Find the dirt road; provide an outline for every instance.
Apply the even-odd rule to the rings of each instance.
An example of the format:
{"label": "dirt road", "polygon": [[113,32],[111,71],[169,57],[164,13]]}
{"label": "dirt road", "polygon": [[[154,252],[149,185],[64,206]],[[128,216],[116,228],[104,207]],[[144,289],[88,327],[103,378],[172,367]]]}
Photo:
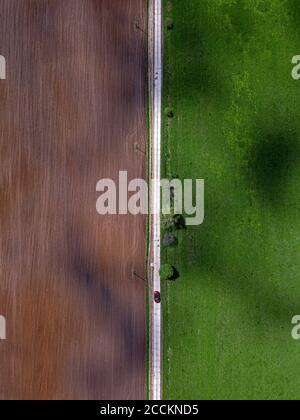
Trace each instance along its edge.
{"label": "dirt road", "polygon": [[144,276],[145,236],[145,218],[130,216],[101,217],[96,212],[96,182],[102,178],[118,179],[118,170],[128,170],[129,178],[145,177],[145,155],[135,151],[134,144],[138,142],[141,149],[145,147],[146,35],[134,28],[137,20],[142,28],[146,26],[146,2],[142,0],[0,0],[0,52],[7,60],[7,80],[0,80],[0,147],[1,153],[0,182],[0,313],[7,319],[7,341],[0,341],[0,399],[143,399],[145,395],[145,289],[143,281],[131,276],[132,270]]}

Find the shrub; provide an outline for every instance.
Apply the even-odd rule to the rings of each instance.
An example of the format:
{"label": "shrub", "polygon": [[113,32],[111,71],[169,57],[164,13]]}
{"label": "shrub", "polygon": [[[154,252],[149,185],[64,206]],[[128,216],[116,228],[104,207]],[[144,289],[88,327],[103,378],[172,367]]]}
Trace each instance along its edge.
{"label": "shrub", "polygon": [[162,217],[162,225],[165,231],[172,232],[172,231],[181,230],[185,230],[186,228],[186,223],[185,219],[183,215],[173,214],[174,210],[172,207],[171,212],[171,214],[163,214]]}
{"label": "shrub", "polygon": [[174,225],[177,230],[186,229],[186,222],[184,216],[178,214],[173,217],[174,223]]}
{"label": "shrub", "polygon": [[167,21],[167,30],[169,31],[173,30],[174,26],[174,23],[172,19],[168,18]]}
{"label": "shrub", "polygon": [[160,269],[160,277],[162,281],[172,280],[173,279],[175,274],[175,270],[174,267],[169,264],[163,264]]}
{"label": "shrub", "polygon": [[164,245],[169,247],[170,246],[176,246],[178,244],[178,240],[176,236],[171,232],[166,232],[164,236]]}
{"label": "shrub", "polygon": [[162,215],[162,223],[164,230],[168,231],[172,231],[175,227],[174,222],[174,216],[171,214],[166,214]]}
{"label": "shrub", "polygon": [[173,109],[168,107],[168,108],[165,109],[165,113],[166,117],[168,117],[170,119],[174,118],[174,113]]}

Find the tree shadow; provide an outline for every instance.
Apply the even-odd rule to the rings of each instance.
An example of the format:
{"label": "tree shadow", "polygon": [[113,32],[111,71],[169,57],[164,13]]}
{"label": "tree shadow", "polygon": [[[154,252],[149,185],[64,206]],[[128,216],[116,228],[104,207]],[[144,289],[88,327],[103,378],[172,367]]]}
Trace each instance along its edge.
{"label": "tree shadow", "polygon": [[[244,44],[251,40],[255,32],[255,17],[247,5],[247,1],[241,0],[236,4],[218,6],[220,10],[213,15],[207,13],[210,1],[202,0],[197,6],[180,9],[183,15],[177,15],[175,10],[170,12],[170,17],[174,23],[174,28],[165,34],[165,43],[169,49],[165,55],[168,59],[166,63],[166,73],[171,80],[175,77],[179,79],[180,83],[176,84],[176,91],[172,91],[172,99],[189,99],[195,102],[199,97],[208,97],[213,98],[219,103],[225,101],[232,87],[228,78],[224,77],[224,62],[235,71],[236,65],[242,58]],[[172,73],[176,70],[176,75]]]}
{"label": "tree shadow", "polygon": [[[216,69],[209,54],[210,52],[206,46],[210,44],[206,41],[209,33],[208,23],[201,19],[201,11],[194,10],[194,15],[192,19],[188,18],[189,12],[187,12],[187,18],[181,19],[180,24],[176,25],[178,17],[172,16],[175,25],[173,30],[165,33],[165,43],[170,49],[169,53],[165,56],[170,58],[166,60],[165,69],[168,78],[171,80],[175,77],[180,79],[181,83],[177,85],[176,91],[172,92],[172,98],[190,98],[192,101],[196,94],[200,94],[206,96],[217,96],[220,89],[220,81],[218,75],[220,74]],[[200,27],[199,22],[203,22]],[[199,19],[195,18],[199,15]],[[172,45],[176,45],[175,49]],[[174,73],[176,68],[176,74]]]}
{"label": "tree shadow", "polygon": [[[230,246],[230,250],[224,252],[224,244],[221,240],[217,242],[210,232],[210,228],[208,227],[201,231],[201,244],[197,250],[194,258],[198,259],[197,270],[191,281],[198,285],[200,277],[202,291],[205,287],[223,291],[224,295],[229,294],[234,301],[239,301],[245,314],[250,312],[252,316],[246,317],[251,326],[264,332],[271,325],[281,326],[289,324],[292,316],[299,309],[299,293],[291,294],[286,291],[285,286],[286,279],[282,278],[282,284],[274,284],[274,270],[284,262],[279,260],[271,264],[266,264],[264,247],[257,248],[257,243],[253,241],[253,249],[251,249],[251,240],[245,241],[244,245],[240,246],[233,242]],[[225,228],[222,235],[227,239]]]}
{"label": "tree shadow", "polygon": [[172,266],[174,274],[173,272],[173,274],[172,279],[171,277],[170,281],[175,281],[179,279],[180,278],[180,274],[178,270],[177,271],[176,267]]}
{"label": "tree shadow", "polygon": [[295,166],[298,161],[298,156],[300,149],[298,141],[292,132],[280,130],[282,129],[275,127],[270,130],[264,128],[259,131],[256,141],[249,151],[248,160],[248,172],[250,183],[254,186],[262,201],[267,202],[273,206],[278,206],[285,196],[287,191],[289,180],[291,177]]}
{"label": "tree shadow", "polygon": [[288,0],[287,7],[288,12],[287,12],[290,17],[292,22],[294,23],[297,28],[298,29],[299,29],[300,21],[300,4],[299,0]]}
{"label": "tree shadow", "polygon": [[248,0],[239,0],[239,3],[233,3],[229,5],[224,5],[224,10],[223,15],[228,17],[228,19],[233,30],[233,35],[237,36],[243,42],[249,42],[255,32],[255,18],[252,11],[247,6]]}

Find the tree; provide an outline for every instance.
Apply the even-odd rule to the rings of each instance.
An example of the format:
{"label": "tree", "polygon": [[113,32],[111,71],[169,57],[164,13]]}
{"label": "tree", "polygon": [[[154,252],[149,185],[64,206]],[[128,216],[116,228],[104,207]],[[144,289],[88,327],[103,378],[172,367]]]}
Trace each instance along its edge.
{"label": "tree", "polygon": [[177,230],[186,229],[186,223],[185,219],[183,215],[178,214],[176,215],[175,215],[173,219],[174,219],[174,225],[176,229]]}
{"label": "tree", "polygon": [[172,206],[171,210],[171,214],[163,214],[162,217],[162,225],[165,231],[169,232],[181,230],[185,230],[186,228],[186,224],[185,219],[183,215],[177,215],[179,214],[174,215],[174,209]]}
{"label": "tree", "polygon": [[160,269],[160,277],[162,281],[164,281],[173,280],[173,279],[175,275],[175,271],[174,267],[169,264],[163,264]]}
{"label": "tree", "polygon": [[163,214],[162,217],[162,225],[165,231],[172,231],[174,228],[175,227],[174,222],[174,218],[173,214]]}
{"label": "tree", "polygon": [[172,108],[168,107],[165,109],[165,113],[166,117],[168,117],[170,119],[174,118],[174,112]]}
{"label": "tree", "polygon": [[172,19],[168,18],[167,21],[167,30],[169,31],[173,30],[174,26],[174,23]]}

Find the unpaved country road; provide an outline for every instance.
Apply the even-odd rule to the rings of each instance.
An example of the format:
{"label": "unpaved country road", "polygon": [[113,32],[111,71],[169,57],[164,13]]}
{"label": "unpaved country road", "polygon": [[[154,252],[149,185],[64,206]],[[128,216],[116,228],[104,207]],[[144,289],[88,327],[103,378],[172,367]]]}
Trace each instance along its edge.
{"label": "unpaved country road", "polygon": [[128,170],[128,178],[144,178],[146,173],[145,156],[134,149],[136,141],[145,150],[145,109],[147,40],[144,33],[135,29],[135,21],[146,28],[146,1],[139,0],[0,0],[0,53],[7,59],[7,81],[0,81],[0,144],[1,156],[0,179],[0,313],[7,318],[7,341],[0,341],[0,399],[145,399],[145,287],[143,282],[131,276],[132,269],[143,277],[145,250],[145,218],[130,216],[99,217],[96,212],[96,183],[101,178],[117,179],[119,170]]}

